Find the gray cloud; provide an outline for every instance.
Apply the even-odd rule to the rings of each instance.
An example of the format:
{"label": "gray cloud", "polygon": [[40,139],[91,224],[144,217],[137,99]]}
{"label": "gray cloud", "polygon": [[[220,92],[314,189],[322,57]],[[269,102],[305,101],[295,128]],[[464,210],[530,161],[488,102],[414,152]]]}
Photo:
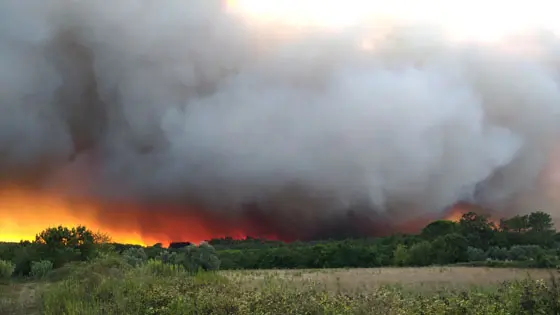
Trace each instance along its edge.
{"label": "gray cloud", "polygon": [[[560,92],[558,87],[557,38],[541,37],[513,40],[511,46],[479,45],[448,41],[433,28],[420,25],[377,29],[375,23],[337,32],[314,29],[288,38],[269,28],[252,26],[225,12],[218,1],[203,0],[158,2],[145,0],[97,1],[5,1],[0,4],[0,168],[4,181],[29,177],[43,185],[57,186],[58,175],[72,168],[93,168],[89,175],[73,181],[88,182],[86,193],[101,198],[175,201],[233,213],[246,203],[257,203],[273,217],[327,218],[357,204],[368,204],[368,211],[406,216],[438,213],[460,200],[495,206],[510,205],[512,199],[534,189],[550,153],[558,139]],[[528,46],[538,53],[515,52],[502,48]],[[362,49],[363,38],[375,38],[371,50]]]}

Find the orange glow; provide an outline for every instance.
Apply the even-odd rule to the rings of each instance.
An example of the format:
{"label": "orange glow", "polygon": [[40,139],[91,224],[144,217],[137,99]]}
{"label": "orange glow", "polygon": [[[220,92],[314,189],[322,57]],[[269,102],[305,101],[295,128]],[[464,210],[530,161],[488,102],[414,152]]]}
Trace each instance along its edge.
{"label": "orange glow", "polygon": [[459,222],[465,212],[462,211],[462,209],[457,209],[453,208],[455,209],[447,215],[444,219],[449,221],[458,222]]}
{"label": "orange glow", "polygon": [[490,216],[488,220],[498,227],[500,220],[495,218],[497,213],[490,213],[489,210],[483,208],[478,206],[466,203],[458,203],[449,210],[448,214],[443,219],[455,222],[459,222],[464,214],[469,212],[473,212],[479,214],[485,214]]}
{"label": "orange glow", "polygon": [[33,193],[20,190],[6,190],[0,192],[0,241],[17,242],[21,240],[34,240],[36,234],[45,228],[58,226],[60,225],[70,227],[80,225],[84,225],[93,231],[99,231],[109,234],[114,242],[126,243],[143,245],[155,241],[143,238],[136,230],[121,231],[105,227],[96,218],[98,209],[93,205],[84,203],[80,204],[67,202],[60,198],[44,194]]}
{"label": "orange glow", "polygon": [[165,246],[174,241],[187,241],[195,243],[214,238],[229,236],[235,238],[245,238],[245,233],[240,229],[236,229],[215,219],[198,217],[191,211],[169,207],[152,207],[148,209],[133,205],[117,204],[111,205],[72,201],[59,196],[16,189],[5,189],[0,191],[0,241],[15,242],[22,240],[34,240],[36,234],[48,227],[62,226],[71,227],[82,225],[95,232],[101,232],[110,236],[113,242],[143,245],[152,245],[156,243],[161,243]]}

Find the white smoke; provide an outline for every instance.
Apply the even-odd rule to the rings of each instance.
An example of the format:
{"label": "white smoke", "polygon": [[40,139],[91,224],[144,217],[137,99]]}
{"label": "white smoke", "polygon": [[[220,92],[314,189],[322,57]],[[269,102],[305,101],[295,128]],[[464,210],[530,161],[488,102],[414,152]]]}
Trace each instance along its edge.
{"label": "white smoke", "polygon": [[[206,0],[176,1],[123,0],[119,1],[4,1],[0,3],[0,166],[8,179],[38,167],[58,172],[72,163],[68,160],[78,147],[82,155],[95,156],[96,166],[91,193],[109,197],[130,197],[181,200],[228,211],[248,202],[261,202],[280,212],[310,212],[317,216],[346,209],[353,204],[367,202],[373,211],[402,211],[435,212],[461,200],[498,206],[535,187],[553,146],[557,143],[560,124],[560,90],[558,84],[558,38],[530,36],[497,45],[451,42],[432,27],[365,24],[339,31],[316,28],[295,34],[264,26],[259,27],[227,13],[219,1]],[[291,188],[300,187],[305,194],[294,194]]]}

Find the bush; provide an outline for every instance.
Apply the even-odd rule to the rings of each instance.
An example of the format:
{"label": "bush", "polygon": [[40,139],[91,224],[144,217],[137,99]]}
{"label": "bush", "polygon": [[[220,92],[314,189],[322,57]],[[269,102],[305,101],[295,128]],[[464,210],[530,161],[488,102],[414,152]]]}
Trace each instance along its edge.
{"label": "bush", "polygon": [[31,270],[30,275],[35,278],[37,279],[41,279],[45,277],[53,268],[53,263],[50,261],[46,260],[42,260],[40,261],[35,261],[31,263]]}
{"label": "bush", "polygon": [[432,244],[426,241],[421,242],[416,244],[411,247],[408,251],[407,265],[418,266],[426,266],[430,265],[434,263],[434,258]]}
{"label": "bush", "polygon": [[482,261],[487,259],[487,256],[486,256],[484,251],[481,249],[469,246],[467,250],[467,255],[468,259],[470,262],[477,261]]}
{"label": "bush", "polygon": [[164,263],[171,264],[178,264],[180,263],[179,256],[176,252],[165,249],[160,252],[156,259]]}
{"label": "bush", "polygon": [[504,260],[508,259],[509,253],[508,249],[500,247],[492,247],[486,252],[486,256],[491,259],[496,260]]}
{"label": "bush", "polygon": [[161,277],[168,276],[174,276],[184,272],[184,269],[181,265],[169,264],[161,262],[163,261],[150,259],[146,263],[145,267],[149,274]]}
{"label": "bush", "polygon": [[15,270],[15,264],[9,261],[4,260],[0,260],[0,279],[2,280],[6,280],[10,279],[13,274]]}
{"label": "bush", "polygon": [[86,287],[81,279],[70,279],[54,283],[42,294],[40,302],[40,313],[47,315],[70,314],[158,314],[166,315],[189,314],[402,314],[557,314],[560,293],[554,283],[541,280],[527,280],[508,282],[487,290],[467,289],[442,292],[433,291],[411,292],[404,288],[385,286],[368,288],[367,292],[360,290],[349,292],[340,291],[334,292],[325,291],[317,284],[303,282],[293,286],[290,280],[280,276],[271,276],[257,288],[243,285],[245,280],[225,278],[215,273],[200,273],[195,276],[160,277],[148,275],[142,271],[149,266],[170,266],[158,261],[150,261],[141,268],[134,268],[123,278],[102,275],[101,280]]}
{"label": "bush", "polygon": [[544,254],[544,250],[540,246],[536,245],[517,245],[510,248],[508,255],[508,259],[516,261],[521,261],[525,260],[534,259]]}
{"label": "bush", "polygon": [[398,266],[402,266],[406,265],[408,258],[408,251],[406,246],[402,244],[399,244],[396,248],[393,254],[393,263]]}
{"label": "bush", "polygon": [[126,262],[132,266],[136,267],[141,265],[145,262],[147,261],[147,256],[143,248],[129,248],[124,251],[123,251],[122,255]]}
{"label": "bush", "polygon": [[177,262],[184,266],[187,271],[191,272],[198,272],[199,269],[206,270],[218,270],[220,266],[221,262],[218,257],[214,247],[207,243],[202,243],[198,246],[192,245],[183,248],[179,253],[177,258]]}
{"label": "bush", "polygon": [[22,276],[28,276],[31,270],[31,262],[41,260],[41,256],[38,250],[37,245],[33,244],[23,244],[14,250],[14,256],[12,260],[16,266],[15,273]]}

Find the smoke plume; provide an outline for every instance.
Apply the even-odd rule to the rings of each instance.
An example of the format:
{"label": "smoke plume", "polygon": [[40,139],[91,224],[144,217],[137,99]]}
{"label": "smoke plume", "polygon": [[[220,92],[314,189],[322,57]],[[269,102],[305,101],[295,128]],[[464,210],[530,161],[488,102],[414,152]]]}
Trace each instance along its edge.
{"label": "smoke plume", "polygon": [[309,28],[300,30],[249,21],[228,11],[222,1],[207,0],[33,1],[5,0],[0,3],[0,181],[66,194],[69,198],[88,198],[108,202],[136,202],[152,216],[165,214],[165,203],[205,217],[219,217],[232,224],[251,224],[271,233],[306,237],[315,234],[368,229],[377,222],[399,222],[414,217],[441,216],[448,207],[462,201],[513,213],[535,210],[532,206],[553,208],[553,200],[545,196],[541,176],[550,166],[550,157],[559,142],[560,115],[560,90],[558,84],[559,41],[552,35],[537,32],[491,44],[452,41],[436,28],[389,21],[371,21],[343,29]]}

